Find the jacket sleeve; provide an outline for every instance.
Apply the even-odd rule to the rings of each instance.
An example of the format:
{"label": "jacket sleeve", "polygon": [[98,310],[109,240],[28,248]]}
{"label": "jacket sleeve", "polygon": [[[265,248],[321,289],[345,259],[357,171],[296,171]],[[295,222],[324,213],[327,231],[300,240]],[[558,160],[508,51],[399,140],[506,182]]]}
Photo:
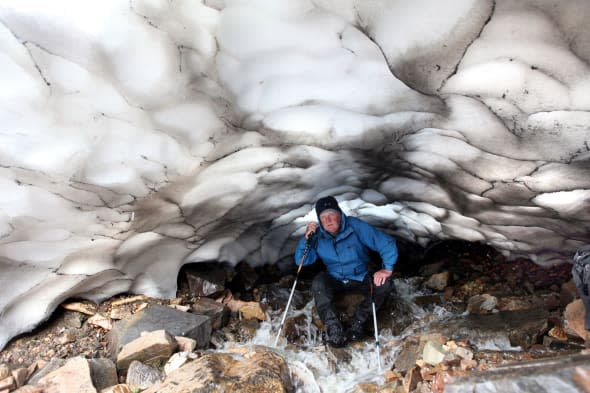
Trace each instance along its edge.
{"label": "jacket sleeve", "polygon": [[[302,256],[304,252],[307,241],[303,235],[298,243],[295,252],[295,258],[294,262],[297,266],[300,264]],[[315,247],[310,246],[304,261],[304,266],[312,264],[316,262],[317,258],[317,253]]]}
{"label": "jacket sleeve", "polygon": [[359,219],[353,219],[353,226],[361,241],[365,246],[379,253],[383,262],[383,268],[392,271],[398,259],[398,251],[396,241],[393,237],[383,232],[369,224]]}

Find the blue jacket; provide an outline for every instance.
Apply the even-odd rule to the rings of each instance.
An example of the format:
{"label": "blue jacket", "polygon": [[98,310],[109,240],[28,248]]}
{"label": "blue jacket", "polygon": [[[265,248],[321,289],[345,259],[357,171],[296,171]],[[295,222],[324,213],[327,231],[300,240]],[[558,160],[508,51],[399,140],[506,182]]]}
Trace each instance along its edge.
{"label": "blue jacket", "polygon": [[[346,280],[362,281],[368,272],[369,249],[379,253],[383,262],[383,269],[392,270],[397,260],[398,253],[395,239],[365,222],[355,217],[348,217],[341,212],[340,228],[336,235],[332,236],[319,225],[317,234],[313,235],[310,248],[304,262],[304,266],[315,263],[319,256],[325,265],[330,275],[341,281]],[[295,253],[295,263],[299,265],[307,240],[303,237],[298,243]]]}

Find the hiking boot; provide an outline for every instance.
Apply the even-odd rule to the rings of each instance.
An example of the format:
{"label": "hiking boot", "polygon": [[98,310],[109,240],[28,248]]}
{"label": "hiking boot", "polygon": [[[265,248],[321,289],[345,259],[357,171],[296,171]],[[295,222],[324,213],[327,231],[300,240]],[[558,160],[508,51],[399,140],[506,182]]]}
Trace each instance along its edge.
{"label": "hiking boot", "polygon": [[332,346],[338,348],[343,347],[346,343],[346,339],[340,322],[331,322],[326,325],[327,343]]}
{"label": "hiking boot", "polygon": [[364,330],[363,324],[357,321],[353,321],[347,335],[350,341],[358,341],[364,339],[366,335],[365,332],[365,328]]}

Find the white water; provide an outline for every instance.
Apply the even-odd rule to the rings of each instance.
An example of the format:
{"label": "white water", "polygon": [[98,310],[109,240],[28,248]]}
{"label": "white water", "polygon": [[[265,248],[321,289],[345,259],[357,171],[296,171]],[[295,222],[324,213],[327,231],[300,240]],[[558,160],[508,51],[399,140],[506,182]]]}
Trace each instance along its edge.
{"label": "white water", "polygon": [[[423,328],[425,321],[432,322],[446,317],[450,314],[442,307],[436,307],[431,311],[426,311],[412,302],[412,298],[420,293],[411,281],[396,279],[396,291],[401,301],[408,302],[416,321],[399,336],[394,336],[388,328],[379,332],[381,370],[379,370],[375,341],[373,334],[364,341],[352,344],[343,350],[331,351],[322,343],[321,333],[312,322],[313,301],[309,302],[302,310],[289,310],[288,318],[305,314],[307,330],[305,334],[306,340],[303,345],[297,346],[288,344],[284,336],[280,337],[276,348],[274,344],[282,316],[283,310],[270,313],[268,321],[262,322],[254,338],[248,344],[227,343],[224,350],[245,346],[259,345],[271,348],[278,353],[287,361],[297,393],[351,393],[359,383],[369,383],[384,384],[384,372],[391,368],[399,351],[399,346],[403,338]],[[334,353],[340,353],[341,358],[337,359]]]}
{"label": "white water", "polygon": [[[399,335],[393,335],[390,329],[379,330],[379,335],[381,370],[379,370],[375,341],[373,335],[368,336],[365,341],[352,344],[341,350],[329,350],[322,342],[321,332],[312,322],[313,300],[300,310],[291,309],[288,314],[288,318],[305,315],[306,329],[302,335],[307,339],[300,345],[288,344],[283,331],[276,348],[274,344],[284,309],[268,313],[268,320],[261,323],[254,338],[249,343],[226,343],[224,350],[231,350],[237,347],[264,346],[274,350],[284,358],[289,366],[293,383],[297,393],[350,393],[358,391],[357,385],[361,383],[374,383],[379,386],[384,384],[384,372],[391,369],[400,351],[404,338],[413,335],[421,335],[437,331],[430,326],[458,316],[440,305],[419,306],[414,301],[415,297],[426,294],[420,288],[420,281],[410,279],[395,279],[396,302],[402,303],[406,312],[413,320]],[[507,340],[503,340],[504,332],[488,332],[486,337],[479,337],[476,331],[474,336],[467,337],[477,349],[515,350]]]}

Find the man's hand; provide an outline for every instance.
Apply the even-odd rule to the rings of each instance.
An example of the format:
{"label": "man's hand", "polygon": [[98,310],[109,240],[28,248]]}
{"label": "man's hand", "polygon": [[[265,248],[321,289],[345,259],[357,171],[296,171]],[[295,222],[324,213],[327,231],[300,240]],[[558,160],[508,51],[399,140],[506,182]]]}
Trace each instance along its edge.
{"label": "man's hand", "polygon": [[306,228],[305,235],[304,234],[305,239],[309,239],[312,234],[316,233],[318,227],[317,223],[313,222],[310,222],[307,226]]}
{"label": "man's hand", "polygon": [[374,274],[374,283],[376,286],[380,286],[384,284],[388,278],[392,277],[392,272],[391,270],[381,269]]}

